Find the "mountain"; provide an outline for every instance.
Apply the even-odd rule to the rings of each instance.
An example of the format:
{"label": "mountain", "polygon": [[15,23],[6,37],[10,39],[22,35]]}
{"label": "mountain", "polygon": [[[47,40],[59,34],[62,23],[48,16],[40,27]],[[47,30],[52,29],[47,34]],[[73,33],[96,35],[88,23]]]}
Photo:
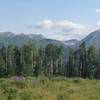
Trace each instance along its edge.
{"label": "mountain", "polygon": [[45,46],[49,44],[54,44],[60,46],[65,46],[66,48],[66,45],[61,41],[56,40],[52,39],[43,39],[39,41],[41,44],[39,44]]}
{"label": "mountain", "polygon": [[38,46],[43,46],[43,47],[49,44],[54,44],[59,46],[63,46],[66,47],[70,45],[66,45],[64,42],[52,39],[48,39],[46,38],[42,35],[38,34],[39,35],[33,34],[25,34],[23,33],[19,34],[15,34],[11,32],[4,32],[0,33],[0,44],[5,44],[3,45],[12,44],[17,46],[21,46],[30,42],[36,43]]}
{"label": "mountain", "polygon": [[83,39],[81,41],[75,40],[77,39],[73,39],[66,41],[61,41],[52,39],[48,39],[43,36],[39,34],[35,35],[37,34],[25,34],[23,33],[19,34],[15,34],[11,32],[1,32],[0,35],[0,47],[3,45],[11,44],[19,46],[21,46],[30,42],[36,43],[38,46],[43,46],[43,47],[49,44],[54,44],[59,46],[63,46],[64,48],[68,50],[68,49],[72,47],[72,48],[77,49],[82,42],[85,42],[86,44],[86,46],[87,48],[91,46],[91,45],[95,45],[97,49],[100,49],[100,29],[98,30],[97,30],[91,33]]}
{"label": "mountain", "polygon": [[100,29],[98,30],[97,30],[89,34],[87,37],[80,41],[82,42],[79,43],[85,42],[86,44],[86,46],[87,48],[91,46],[91,45],[95,45],[98,50],[100,49]]}
{"label": "mountain", "polygon": [[80,44],[83,42],[87,43],[86,44],[87,49],[88,48],[92,45],[95,45],[98,50],[100,49],[100,30],[97,30],[91,33],[86,37],[80,41],[76,40],[77,39],[73,39],[66,41],[61,41],[52,39],[48,39],[43,36],[39,34],[35,35],[37,34],[25,34],[23,33],[19,34],[15,34],[11,32],[1,32],[0,35],[0,48],[4,45],[10,44],[14,45],[19,46],[19,47],[24,45],[25,44],[30,43],[28,42],[32,42],[34,43],[38,45],[36,46],[40,46],[44,47],[49,44],[54,44],[59,46],[63,46],[64,48],[64,57],[68,57],[70,49],[70,48],[74,48],[72,49],[76,50],[78,49]]}
{"label": "mountain", "polygon": [[45,39],[45,37],[39,34],[40,35],[32,34],[25,34],[23,33],[19,34],[15,34],[11,32],[4,32],[0,33],[0,44],[5,44],[3,45],[10,44],[17,45],[18,46],[22,46],[24,44],[31,42],[35,42],[39,41],[43,39]]}
{"label": "mountain", "polygon": [[19,46],[19,47],[24,45],[25,44],[30,43],[28,42],[32,42],[36,44],[38,45],[36,46],[40,46],[44,47],[49,44],[54,44],[59,46],[63,46],[64,48],[64,55],[67,56],[69,51],[69,48],[74,46],[72,44],[72,43],[76,43],[78,41],[76,40],[72,40],[64,41],[60,41],[52,39],[48,39],[43,36],[39,34],[40,35],[32,34],[25,34],[23,33],[19,34],[15,34],[11,32],[4,32],[0,33],[0,47],[3,47],[1,46],[10,44],[14,45]]}

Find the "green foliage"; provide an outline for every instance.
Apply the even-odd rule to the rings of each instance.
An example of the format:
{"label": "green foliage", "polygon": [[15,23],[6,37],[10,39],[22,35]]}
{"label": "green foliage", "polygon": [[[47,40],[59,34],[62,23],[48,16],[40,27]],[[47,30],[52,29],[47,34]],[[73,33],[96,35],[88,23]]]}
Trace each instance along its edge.
{"label": "green foliage", "polygon": [[4,77],[19,76],[26,76],[24,77],[31,76],[37,76],[35,77],[44,76],[48,76],[50,80],[53,76],[60,76],[73,77],[92,78],[100,78],[100,71],[99,73],[100,67],[100,55],[97,51],[94,45],[89,47],[87,50],[85,43],[83,42],[79,47],[77,50],[70,48],[69,53],[69,55],[66,59],[64,56],[64,51],[62,46],[58,46],[53,44],[49,44],[44,47],[37,47],[35,44],[31,43],[25,44],[21,47],[14,46],[12,45],[8,45],[5,47],[0,48],[0,77]]}

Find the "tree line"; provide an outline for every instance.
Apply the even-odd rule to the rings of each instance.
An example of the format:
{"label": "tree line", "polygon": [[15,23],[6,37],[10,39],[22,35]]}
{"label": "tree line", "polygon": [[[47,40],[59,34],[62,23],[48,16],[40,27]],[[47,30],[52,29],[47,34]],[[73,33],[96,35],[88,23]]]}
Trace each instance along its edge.
{"label": "tree line", "polygon": [[83,43],[80,45],[78,50],[70,49],[69,55],[66,59],[64,53],[64,49],[62,46],[58,46],[53,44],[49,44],[45,47],[36,47],[38,46],[32,43],[28,43],[30,44],[23,45],[22,47],[13,46],[13,45],[4,46],[0,48],[0,77],[20,76],[39,76],[43,75],[49,77],[56,75],[70,77],[74,77],[93,78],[100,78],[100,55],[97,51],[95,46],[90,46],[87,50],[85,43]]}

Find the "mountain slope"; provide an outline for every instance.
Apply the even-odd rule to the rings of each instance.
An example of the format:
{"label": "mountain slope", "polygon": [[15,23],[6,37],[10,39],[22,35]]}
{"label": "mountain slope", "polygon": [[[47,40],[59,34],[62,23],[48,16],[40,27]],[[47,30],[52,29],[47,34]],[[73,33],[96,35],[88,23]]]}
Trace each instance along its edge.
{"label": "mountain slope", "polygon": [[12,44],[14,45],[21,46],[30,42],[36,43],[38,46],[43,46],[43,47],[49,44],[54,44],[60,46],[64,46],[62,47],[69,49],[67,48],[73,47],[71,48],[77,49],[77,48],[79,45],[80,44],[83,42],[87,43],[86,44],[86,46],[87,48],[91,46],[91,45],[95,45],[97,49],[100,49],[100,29],[98,30],[97,30],[91,33],[86,37],[82,40],[81,41],[75,40],[77,39],[73,39],[66,41],[62,41],[51,39],[47,39],[43,36],[39,34],[40,35],[32,34],[25,34],[23,33],[15,35],[15,34],[10,32],[6,32],[0,33],[0,46],[8,44]]}
{"label": "mountain slope", "polygon": [[36,43],[38,46],[45,46],[49,44],[55,44],[55,45],[67,47],[68,46],[61,41],[56,40],[52,39],[47,39],[43,36],[39,34],[40,35],[32,34],[23,34],[25,33],[17,34],[17,35],[11,32],[2,32],[4,33],[0,33],[0,43],[5,45],[8,44],[12,44],[17,46],[21,46],[30,42]]}
{"label": "mountain slope", "polygon": [[98,30],[97,30],[91,33],[85,38],[82,40],[81,41],[81,42],[85,42],[86,44],[86,46],[87,48],[91,46],[91,45],[95,45],[97,49],[100,49],[100,29]]}
{"label": "mountain slope", "polygon": [[98,51],[100,48],[100,30],[96,30],[98,31],[95,31],[91,33],[86,37],[82,40],[81,41],[75,40],[77,39],[73,39],[66,41],[62,41],[51,39],[47,39],[43,36],[42,35],[30,34],[25,34],[23,33],[15,35],[15,34],[10,32],[6,32],[0,33],[0,48],[4,45],[10,44],[14,45],[19,46],[19,47],[24,45],[25,44],[29,43],[30,42],[34,43],[38,46],[40,46],[44,47],[49,44],[54,44],[59,46],[63,46],[64,48],[64,57],[67,57],[69,54],[70,48],[74,48],[72,49],[76,50],[78,49],[80,44],[83,42],[87,43],[86,44],[87,49],[88,48],[92,45],[95,45]]}
{"label": "mountain slope", "polygon": [[[69,53],[69,48],[73,47],[73,45],[69,45],[72,44],[72,40],[67,42],[66,40],[66,42],[52,39],[47,39],[43,36],[42,35],[30,34],[25,34],[23,33],[15,35],[14,33],[10,32],[2,32],[4,33],[0,33],[0,47],[3,47],[1,46],[10,44],[14,45],[19,46],[19,47],[24,45],[25,44],[30,43],[28,42],[32,42],[36,44],[38,45],[36,46],[40,46],[44,47],[49,44],[55,44],[53,45],[63,46],[64,48],[64,56],[67,56]],[[69,44],[68,46],[66,43],[70,43]]]}
{"label": "mountain slope", "polygon": [[40,41],[40,40],[45,38],[45,37],[41,35],[29,34],[25,34],[23,33],[15,35],[14,33],[8,32],[2,32],[4,33],[0,33],[0,43],[6,45],[7,44],[11,44],[19,46],[22,46],[24,44],[28,44],[26,43],[33,42]]}

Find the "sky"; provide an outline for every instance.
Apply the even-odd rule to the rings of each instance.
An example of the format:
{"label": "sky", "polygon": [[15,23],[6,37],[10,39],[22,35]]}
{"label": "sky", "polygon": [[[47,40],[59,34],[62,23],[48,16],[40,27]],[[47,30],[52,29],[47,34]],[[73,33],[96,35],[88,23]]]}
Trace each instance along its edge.
{"label": "sky", "polygon": [[16,34],[22,33],[29,34],[41,34],[48,38],[56,39],[59,40],[64,41],[62,40],[77,39],[81,39],[88,35],[89,33],[95,30],[100,28],[100,0],[0,0],[0,32],[13,32]]}

